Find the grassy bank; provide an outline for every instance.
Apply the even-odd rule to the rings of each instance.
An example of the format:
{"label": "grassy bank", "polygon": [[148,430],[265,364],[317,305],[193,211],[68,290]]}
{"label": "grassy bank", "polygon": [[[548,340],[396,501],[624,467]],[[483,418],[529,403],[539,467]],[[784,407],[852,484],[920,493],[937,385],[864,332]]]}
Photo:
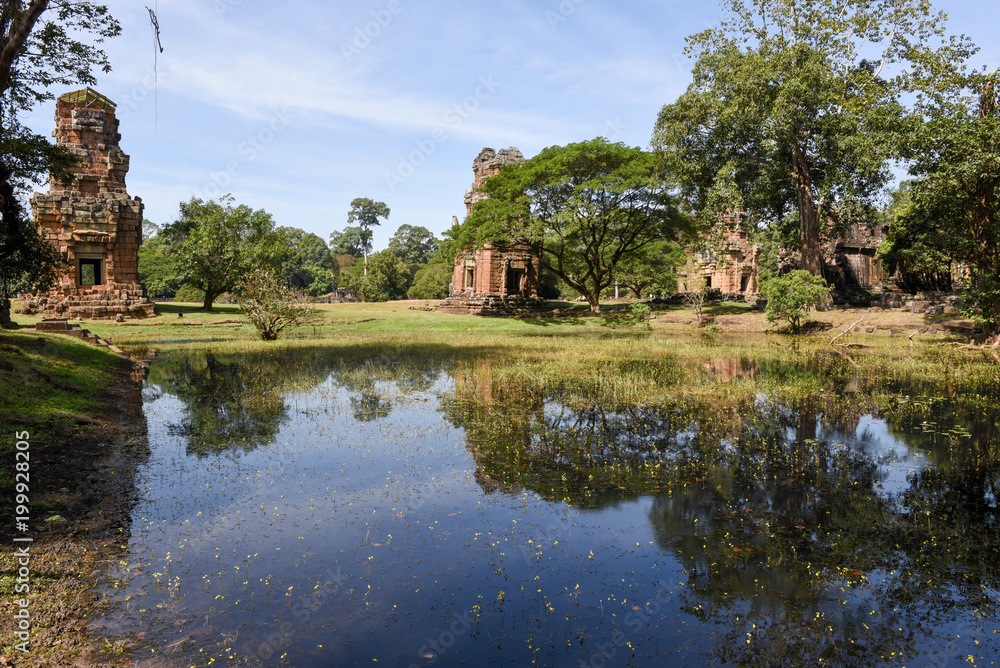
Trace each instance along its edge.
{"label": "grassy bank", "polygon": [[[98,548],[97,541],[109,531],[108,514],[100,505],[111,493],[109,469],[116,466],[123,426],[122,402],[134,386],[128,375],[133,364],[103,349],[63,336],[0,330],[0,424],[3,430],[0,439],[0,493],[6,501],[2,529],[4,540],[11,546],[11,534],[32,537],[29,590],[18,595],[30,595],[31,624],[30,655],[15,650],[13,597],[19,566],[12,550],[6,548],[0,555],[0,588],[5,602],[0,615],[0,655],[10,662],[1,665],[37,666],[104,665],[104,659],[95,653],[83,628],[95,603],[88,574],[96,572],[108,546]],[[28,481],[22,489],[30,500],[28,530],[25,534],[14,525],[16,483]],[[26,475],[15,482],[15,433],[28,438],[28,461],[19,460]]]}

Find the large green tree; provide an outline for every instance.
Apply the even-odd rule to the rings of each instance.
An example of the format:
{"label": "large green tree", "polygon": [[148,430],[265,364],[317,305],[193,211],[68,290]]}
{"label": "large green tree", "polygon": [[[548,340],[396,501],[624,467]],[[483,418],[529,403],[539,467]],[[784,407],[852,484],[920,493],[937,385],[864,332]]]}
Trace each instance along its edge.
{"label": "large green tree", "polygon": [[399,258],[410,264],[426,264],[431,261],[438,249],[439,245],[437,238],[426,228],[422,226],[413,226],[405,224],[399,227],[389,242],[388,247],[394,251]]}
{"label": "large green tree", "polygon": [[[41,236],[21,203],[32,183],[38,183],[47,172],[62,181],[71,181],[70,170],[75,161],[69,152],[23,126],[20,119],[36,105],[52,98],[51,87],[95,83],[94,70],[109,71],[110,65],[104,51],[94,45],[119,34],[120,26],[104,5],[86,0],[1,0],[0,5],[0,326],[9,324],[9,298],[18,292],[45,288],[54,277],[53,266],[58,259],[56,252]],[[88,33],[95,44],[80,40]]]}
{"label": "large green tree", "polygon": [[411,276],[408,266],[390,248],[371,255],[367,272],[361,264],[354,264],[343,277],[348,288],[357,290],[362,300],[366,302],[381,302],[398,299],[405,299]]}
{"label": "large green tree", "polygon": [[138,252],[138,268],[140,279],[150,297],[172,298],[183,284],[184,280],[179,264],[177,254],[173,252],[164,236],[158,235],[144,239]]}
{"label": "large green tree", "polygon": [[704,208],[709,192],[719,177],[735,181],[747,209],[766,222],[780,221],[791,211],[798,212],[801,246],[800,267],[814,274],[822,273],[821,232],[828,221],[836,219],[842,210],[873,202],[890,178],[888,163],[908,137],[908,111],[900,101],[910,95],[917,115],[954,93],[962,80],[962,65],[976,48],[966,39],[945,36],[945,15],[934,11],[926,0],[812,0],[803,3],[784,0],[724,0],[721,24],[688,38],[687,54],[695,58],[692,84],[675,102],[662,107],[652,140],[696,209]]}
{"label": "large green tree", "polygon": [[179,264],[188,284],[205,292],[203,310],[211,310],[215,298],[224,293],[233,290],[250,270],[259,266],[276,266],[280,260],[284,237],[276,233],[271,215],[262,209],[254,210],[246,205],[234,206],[233,198],[226,196],[217,201],[194,198],[180,206],[180,217],[170,228],[172,232],[186,230],[179,253]]}
{"label": "large green tree", "polygon": [[952,289],[952,276],[962,235],[956,235],[954,229],[922,214],[911,197],[910,188],[911,182],[905,181],[891,195],[891,201],[884,214],[888,229],[885,240],[878,246],[878,255],[888,271],[896,276],[904,289],[910,292],[929,290],[948,291]]}
{"label": "large green tree", "polygon": [[907,229],[925,232],[910,238],[911,244],[922,241],[943,255],[965,264],[971,281],[969,297],[975,313],[990,334],[1000,335],[1000,93],[997,74],[986,76],[971,76],[968,84],[979,92],[978,101],[970,100],[965,106],[955,105],[930,121],[921,129],[910,172],[916,178],[909,187],[910,200],[897,218]]}
{"label": "large green tree", "polygon": [[432,263],[423,266],[414,273],[413,282],[408,291],[409,296],[415,299],[445,299],[448,295],[448,287],[453,278],[453,265],[441,263]]}
{"label": "large green tree", "polygon": [[385,203],[367,198],[357,198],[351,201],[351,208],[348,214],[348,225],[355,224],[361,228],[361,248],[364,255],[364,272],[367,273],[368,257],[372,250],[372,227],[380,225],[380,219],[387,219],[390,214],[390,209]]}
{"label": "large green tree", "polygon": [[622,259],[615,277],[616,282],[630,290],[635,298],[641,299],[649,292],[660,294],[673,294],[677,291],[678,279],[678,268],[684,264],[685,256],[683,248],[675,243],[659,241],[650,244]]}
{"label": "large green tree", "polygon": [[599,295],[613,282],[617,266],[626,258],[657,241],[675,240],[692,227],[690,221],[678,211],[668,183],[661,177],[654,154],[599,138],[586,142],[546,148],[540,154],[522,163],[504,166],[500,173],[486,180],[483,189],[488,198],[477,203],[464,224],[448,230],[455,250],[472,248],[482,244],[521,241],[540,245],[542,266],[586,298],[592,313],[600,313]]}
{"label": "large green tree", "polygon": [[363,256],[365,252],[364,245],[364,240],[362,228],[357,226],[347,226],[344,230],[333,232],[330,236],[329,248],[334,255],[349,255],[355,257]]}
{"label": "large green tree", "polygon": [[278,227],[275,232],[282,237],[283,245],[281,249],[281,275],[286,282],[293,287],[303,290],[313,296],[320,296],[331,292],[339,279],[339,270],[325,241],[319,236],[297,228],[287,227]]}

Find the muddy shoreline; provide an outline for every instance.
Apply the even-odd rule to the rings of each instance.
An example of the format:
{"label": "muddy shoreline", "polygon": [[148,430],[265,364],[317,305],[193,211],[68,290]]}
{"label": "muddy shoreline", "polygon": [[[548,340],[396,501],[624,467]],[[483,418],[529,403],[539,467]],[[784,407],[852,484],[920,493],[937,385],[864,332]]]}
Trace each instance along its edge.
{"label": "muddy shoreline", "polygon": [[[88,624],[107,610],[95,590],[100,578],[107,573],[129,539],[129,513],[135,497],[134,474],[136,467],[148,457],[145,423],[142,412],[141,387],[148,363],[122,359],[112,370],[114,380],[98,398],[103,410],[94,415],[69,415],[71,423],[51,444],[40,438],[31,442],[31,519],[29,532],[17,535],[30,537],[30,596],[31,628],[27,653],[15,649],[13,612],[0,616],[0,637],[4,638],[0,666],[42,666],[112,668],[130,664],[126,655],[128,647],[106,641],[88,629]],[[18,573],[13,548],[3,550],[2,572],[6,577]],[[7,414],[3,419],[16,429],[31,432],[34,420]],[[12,524],[4,521],[0,538],[5,546],[13,546]],[[14,593],[5,592],[8,602]]]}

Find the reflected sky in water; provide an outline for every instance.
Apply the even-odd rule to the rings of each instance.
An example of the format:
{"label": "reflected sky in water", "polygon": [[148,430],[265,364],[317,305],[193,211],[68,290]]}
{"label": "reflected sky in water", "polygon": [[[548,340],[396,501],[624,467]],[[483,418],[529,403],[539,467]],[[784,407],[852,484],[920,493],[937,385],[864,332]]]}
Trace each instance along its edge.
{"label": "reflected sky in water", "polygon": [[[117,612],[95,625],[103,634],[141,637],[138,665],[320,666],[355,665],[586,666],[667,665],[923,665],[994,665],[998,658],[993,460],[965,460],[899,416],[877,416],[829,397],[788,400],[751,393],[736,406],[606,408],[499,400],[463,371],[458,378],[444,365],[385,359],[354,367],[318,353],[303,362],[205,355],[169,355],[155,362],[144,394],[151,455],[140,469],[128,547],[105,579],[105,594],[119,603]],[[715,383],[768,373],[742,362],[706,367]],[[993,447],[992,435],[972,436],[961,448]]]}

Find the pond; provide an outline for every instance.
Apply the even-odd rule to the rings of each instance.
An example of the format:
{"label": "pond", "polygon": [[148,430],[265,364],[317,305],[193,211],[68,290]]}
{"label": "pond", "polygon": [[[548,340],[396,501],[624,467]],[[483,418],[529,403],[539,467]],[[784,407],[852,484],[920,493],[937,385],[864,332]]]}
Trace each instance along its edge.
{"label": "pond", "polygon": [[[310,349],[284,354],[222,356],[205,351],[165,354],[153,363],[143,393],[150,454],[139,468],[127,548],[102,585],[116,612],[94,625],[108,636],[138,639],[138,665],[175,666],[713,666],[717,665],[986,666],[999,662],[997,501],[1000,394],[994,386],[967,395],[933,383],[887,389],[819,364],[784,369],[743,359],[707,361],[696,370],[697,382],[721,388],[717,399],[614,407],[495,386],[485,365],[385,355],[360,363],[347,363],[328,350]],[[820,391],[784,396],[762,380],[812,373],[822,380]]]}

